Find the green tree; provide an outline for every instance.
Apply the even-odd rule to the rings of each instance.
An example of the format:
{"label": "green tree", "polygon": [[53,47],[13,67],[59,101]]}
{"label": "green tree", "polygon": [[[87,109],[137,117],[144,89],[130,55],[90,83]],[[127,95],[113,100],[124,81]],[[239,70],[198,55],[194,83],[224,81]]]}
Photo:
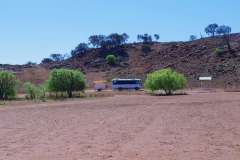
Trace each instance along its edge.
{"label": "green tree", "polygon": [[214,23],[213,24],[209,24],[205,29],[206,34],[211,35],[213,38],[215,36],[217,28],[218,28],[218,24]]}
{"label": "green tree", "polygon": [[13,73],[5,71],[0,71],[0,98],[1,100],[5,100],[11,97],[11,98],[15,97],[17,88],[18,82],[16,79],[16,77]]}
{"label": "green tree", "polygon": [[157,71],[156,71],[147,75],[147,78],[145,82],[145,88],[146,88],[152,91],[163,90],[164,90],[167,95],[172,95],[174,91],[182,89],[186,87],[187,81],[185,77],[181,74],[176,72],[171,69],[165,69]]}
{"label": "green tree", "polygon": [[106,60],[108,64],[112,65],[116,64],[117,60],[116,56],[112,54],[108,54],[110,55],[107,55]]}
{"label": "green tree", "polygon": [[142,35],[140,33],[137,37],[138,41],[145,43],[152,43],[152,36],[146,33]]}
{"label": "green tree", "polygon": [[70,98],[73,96],[73,92],[76,91],[82,91],[85,89],[86,85],[85,76],[81,72],[77,70],[61,69],[56,69],[52,71],[48,80],[48,90],[51,92],[65,92],[67,93],[69,98]]}
{"label": "green tree", "polygon": [[79,56],[87,53],[89,50],[90,49],[88,44],[86,43],[81,43],[72,51],[71,56],[74,57]]}
{"label": "green tree", "polygon": [[195,35],[190,35],[190,41],[194,41],[197,40],[197,36]]}
{"label": "green tree", "polygon": [[52,60],[56,62],[60,62],[64,60],[65,59],[64,55],[60,54],[51,54],[50,56]]}
{"label": "green tree", "polygon": [[159,34],[154,34],[154,37],[157,42],[160,38]]}

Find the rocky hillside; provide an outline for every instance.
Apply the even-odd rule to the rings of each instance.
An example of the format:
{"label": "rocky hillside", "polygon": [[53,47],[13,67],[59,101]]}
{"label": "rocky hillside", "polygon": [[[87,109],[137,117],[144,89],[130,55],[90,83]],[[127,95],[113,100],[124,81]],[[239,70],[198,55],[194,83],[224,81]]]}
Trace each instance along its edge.
{"label": "rocky hillside", "polygon": [[[122,78],[145,78],[147,73],[160,69],[170,67],[186,75],[189,80],[189,87],[199,87],[198,76],[212,76],[213,80],[210,85],[213,87],[234,87],[240,85],[240,34],[233,34],[231,37],[231,44],[234,54],[230,53],[224,44],[221,37],[201,39],[199,40],[188,42],[154,43],[148,44],[137,43],[133,44],[127,44],[121,47],[110,49],[92,49],[84,55],[73,57],[62,62],[55,62],[46,64],[42,64],[34,66],[29,65],[23,66],[0,65],[0,69],[9,70],[14,71],[22,82],[25,81],[31,81],[38,84],[46,80],[50,70],[54,68],[69,68],[80,69],[86,74],[90,84],[94,80],[101,80],[103,79],[110,80],[117,77]],[[118,58],[118,62],[115,66],[111,66],[106,63],[105,56],[110,53],[115,54]]]}

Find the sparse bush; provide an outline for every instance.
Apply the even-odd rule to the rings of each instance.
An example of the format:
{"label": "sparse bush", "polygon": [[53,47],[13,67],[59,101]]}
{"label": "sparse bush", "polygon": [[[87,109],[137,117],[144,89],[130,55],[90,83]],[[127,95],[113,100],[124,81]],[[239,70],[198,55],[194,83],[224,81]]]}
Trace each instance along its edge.
{"label": "sparse bush", "polygon": [[216,56],[223,56],[224,54],[224,50],[220,48],[216,48],[214,52]]}
{"label": "sparse bush", "polygon": [[146,34],[141,35],[140,33],[137,37],[138,41],[145,43],[152,43],[152,36],[146,33]]}
{"label": "sparse bush", "polygon": [[44,101],[46,98],[46,91],[47,91],[45,86],[43,85],[41,86],[39,86],[38,89],[38,99],[39,99]]}
{"label": "sparse bush", "polygon": [[28,65],[33,66],[37,65],[37,63],[29,61],[25,64]]}
{"label": "sparse bush", "polygon": [[50,56],[53,61],[58,62],[62,62],[65,58],[65,56],[61,54],[51,54]]}
{"label": "sparse bush", "polygon": [[154,34],[154,37],[157,42],[160,38],[159,34]]}
{"label": "sparse bush", "polygon": [[49,92],[53,92],[57,93],[58,92],[65,93],[63,92],[67,93],[69,98],[72,98],[74,90],[75,91],[84,91],[85,87],[86,89],[86,84],[85,77],[82,72],[78,71],[78,70],[60,69],[56,69],[52,71],[48,80],[48,84],[47,84]]}
{"label": "sparse bush", "polygon": [[147,78],[145,82],[145,88],[146,88],[152,91],[163,90],[164,90],[167,95],[172,95],[174,91],[182,89],[186,87],[187,81],[185,77],[181,74],[176,72],[171,69],[165,69],[157,71],[156,71],[147,75]]}
{"label": "sparse bush", "polygon": [[27,83],[24,83],[24,90],[26,99],[35,100],[39,99],[40,100],[45,100],[46,96],[46,90],[44,86],[37,86],[29,82],[25,82]]}
{"label": "sparse bush", "polygon": [[143,45],[141,48],[142,52],[146,54],[150,53],[152,51],[151,47],[147,45]]}
{"label": "sparse bush", "polygon": [[89,50],[90,49],[87,43],[81,43],[75,48],[76,49],[72,51],[71,56],[74,57],[82,55],[87,53]]}
{"label": "sparse bush", "polygon": [[197,36],[195,35],[190,35],[190,41],[194,41],[197,40]]}
{"label": "sparse bush", "polygon": [[85,98],[86,96],[87,95],[83,92],[80,92],[79,95],[80,98]]}
{"label": "sparse bush", "polygon": [[107,63],[111,65],[112,65],[116,64],[117,60],[116,56],[112,54],[111,54],[107,56],[106,59]]}
{"label": "sparse bush", "polygon": [[24,83],[24,90],[26,99],[32,99],[30,100],[36,99],[37,95],[37,87],[33,84],[29,82],[25,82],[27,83]]}
{"label": "sparse bush", "polygon": [[41,64],[48,64],[54,62],[51,58],[44,58],[41,62]]}
{"label": "sparse bush", "polygon": [[234,55],[233,50],[232,50],[230,42],[231,42],[231,32],[232,30],[230,26],[222,25],[223,26],[219,26],[216,30],[216,33],[219,35],[221,35],[224,42],[227,46],[228,47],[228,51]]}
{"label": "sparse bush", "polygon": [[0,71],[0,98],[1,100],[5,100],[10,98],[14,98],[15,97],[17,88],[18,82],[16,79],[16,76],[12,73],[4,71]]}

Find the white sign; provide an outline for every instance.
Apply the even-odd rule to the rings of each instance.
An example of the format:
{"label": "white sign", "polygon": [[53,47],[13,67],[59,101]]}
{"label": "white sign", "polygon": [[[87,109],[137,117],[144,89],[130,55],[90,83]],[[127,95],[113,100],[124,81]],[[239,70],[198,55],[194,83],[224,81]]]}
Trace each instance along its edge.
{"label": "white sign", "polygon": [[199,80],[202,81],[211,81],[212,79],[212,77],[199,77]]}

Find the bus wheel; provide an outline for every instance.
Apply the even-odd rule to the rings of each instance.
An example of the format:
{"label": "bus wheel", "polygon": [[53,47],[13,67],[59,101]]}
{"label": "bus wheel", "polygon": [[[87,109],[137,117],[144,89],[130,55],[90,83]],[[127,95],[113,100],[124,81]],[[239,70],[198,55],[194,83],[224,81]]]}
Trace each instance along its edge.
{"label": "bus wheel", "polygon": [[135,88],[136,91],[140,90],[140,88],[136,87],[138,88]]}
{"label": "bus wheel", "polygon": [[118,91],[122,91],[124,89],[122,88],[118,88]]}

